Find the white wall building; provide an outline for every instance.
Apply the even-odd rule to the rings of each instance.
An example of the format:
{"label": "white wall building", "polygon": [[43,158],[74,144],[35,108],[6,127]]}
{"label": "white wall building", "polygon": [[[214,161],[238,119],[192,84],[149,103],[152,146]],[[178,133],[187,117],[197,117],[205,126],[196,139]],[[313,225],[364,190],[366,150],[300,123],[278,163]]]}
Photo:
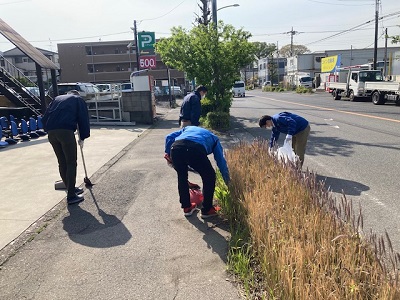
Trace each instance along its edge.
{"label": "white wall building", "polygon": [[[258,60],[258,81],[260,85],[267,81],[271,81],[271,83],[276,84],[284,80],[285,70],[287,59],[282,57],[272,59],[268,57],[264,58],[262,58]],[[269,64],[272,64],[270,63],[274,64],[274,68],[276,68],[276,73],[273,77],[270,73],[271,68],[270,70]]]}
{"label": "white wall building", "polygon": [[[6,51],[2,54],[5,59],[9,61],[16,67],[22,71],[24,75],[28,77],[32,81],[36,83],[37,82],[36,69],[36,65],[34,61],[27,56],[20,50],[17,48],[13,48],[13,49]],[[41,52],[56,65],[59,67],[59,58],[58,53],[38,48],[37,49]],[[42,69],[43,75],[43,80],[45,83],[51,81],[51,70],[47,69]]]}
{"label": "white wall building", "polygon": [[285,81],[287,85],[294,86],[298,85],[295,79],[299,74],[307,74],[313,78],[319,74],[321,70],[321,59],[327,56],[327,54],[323,52],[306,54],[301,54],[291,57],[287,58],[287,63]]}

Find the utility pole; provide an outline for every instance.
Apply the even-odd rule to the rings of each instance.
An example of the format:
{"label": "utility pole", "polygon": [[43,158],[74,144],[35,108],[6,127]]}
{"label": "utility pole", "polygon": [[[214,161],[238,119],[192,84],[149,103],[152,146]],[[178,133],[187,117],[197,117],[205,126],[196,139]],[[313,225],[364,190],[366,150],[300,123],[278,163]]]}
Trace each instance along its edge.
{"label": "utility pole", "polygon": [[352,52],[353,48],[351,44],[350,55],[350,65],[352,65],[353,58],[353,54],[352,56],[353,52],[353,50]]}
{"label": "utility pole", "polygon": [[212,4],[212,20],[215,28],[217,28],[217,0],[211,0]]}
{"label": "utility pole", "polygon": [[380,0],[374,0],[376,1],[375,12],[375,32],[374,49],[374,53],[373,68],[375,71],[377,64],[377,52],[378,34],[378,28],[379,10],[379,6]]}
{"label": "utility pole", "polygon": [[136,51],[136,55],[137,71],[141,70],[140,69],[139,56],[140,55],[139,52],[139,48],[137,34],[137,29],[136,20],[134,20],[134,29],[133,27],[134,32],[134,36]]}
{"label": "utility pole", "polygon": [[388,31],[386,27],[385,32],[385,45],[384,62],[384,76],[387,77],[387,45],[388,35]]}
{"label": "utility pole", "polygon": [[290,34],[291,34],[291,42],[290,46],[291,44],[290,51],[290,56],[293,56],[294,51],[293,50],[293,36],[299,32],[293,30],[293,26],[291,30],[292,31],[286,32]]}
{"label": "utility pole", "polygon": [[[279,51],[278,42],[279,42],[278,40],[276,45],[277,57],[277,71],[278,83],[279,85],[280,79],[279,64]],[[271,83],[272,85],[272,80]]]}

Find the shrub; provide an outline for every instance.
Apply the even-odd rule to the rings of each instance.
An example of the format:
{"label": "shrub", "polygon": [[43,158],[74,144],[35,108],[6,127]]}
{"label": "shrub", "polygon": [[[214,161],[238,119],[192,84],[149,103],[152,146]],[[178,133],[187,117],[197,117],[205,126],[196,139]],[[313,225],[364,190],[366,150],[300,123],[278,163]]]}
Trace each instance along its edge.
{"label": "shrub", "polygon": [[206,117],[204,123],[205,126],[211,129],[218,130],[226,130],[230,128],[230,117],[229,113],[225,112],[208,112]]}
{"label": "shrub", "polygon": [[314,174],[302,172],[294,166],[281,164],[274,156],[268,153],[268,145],[266,141],[255,141],[250,145],[242,143],[227,152],[226,157],[229,166],[231,179],[228,189],[219,174],[215,194],[229,222],[232,237],[228,254],[229,269],[242,281],[248,297],[252,299],[371,299],[389,300],[400,299],[400,290],[397,284],[399,255],[393,251],[389,237],[379,238],[372,234],[370,238],[362,238],[358,232],[362,230],[362,213],[356,219],[351,202],[343,196],[339,202],[331,196],[321,183],[317,182]]}
{"label": "shrub", "polygon": [[206,117],[208,113],[214,111],[214,106],[213,102],[209,99],[207,98],[203,98],[205,99],[201,99],[201,115],[202,117]]}
{"label": "shrub", "polygon": [[302,86],[298,86],[297,88],[296,86],[296,93],[313,93],[313,92],[312,88],[307,88]]}
{"label": "shrub", "polygon": [[279,86],[264,86],[262,89],[263,92],[282,92],[286,90],[283,87]]}

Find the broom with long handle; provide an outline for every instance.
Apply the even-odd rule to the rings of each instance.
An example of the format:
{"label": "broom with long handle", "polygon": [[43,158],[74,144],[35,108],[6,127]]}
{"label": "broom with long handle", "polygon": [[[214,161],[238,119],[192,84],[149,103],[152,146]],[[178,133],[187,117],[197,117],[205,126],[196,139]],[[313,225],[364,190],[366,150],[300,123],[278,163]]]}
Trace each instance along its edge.
{"label": "broom with long handle", "polygon": [[[88,177],[86,166],[86,165],[83,152],[83,146],[78,142],[80,149],[82,159],[85,175],[84,182],[86,187],[92,187],[94,185],[90,180]],[[80,138],[79,128],[78,126],[78,135]]]}
{"label": "broom with long handle", "polygon": [[83,152],[83,148],[82,145],[78,145],[80,146],[80,150],[82,158],[83,165],[85,174],[84,182],[86,187],[92,187],[94,185],[90,180],[88,177],[87,172],[84,156]]}

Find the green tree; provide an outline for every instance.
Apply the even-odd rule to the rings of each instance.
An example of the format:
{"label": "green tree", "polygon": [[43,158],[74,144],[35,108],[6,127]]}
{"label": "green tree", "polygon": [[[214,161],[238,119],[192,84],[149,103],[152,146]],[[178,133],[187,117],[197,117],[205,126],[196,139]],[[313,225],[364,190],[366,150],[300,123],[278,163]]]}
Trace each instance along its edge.
{"label": "green tree", "polygon": [[218,31],[211,22],[208,26],[202,25],[195,27],[189,31],[181,27],[175,27],[171,29],[172,36],[168,38],[164,38],[157,42],[155,46],[157,54],[159,53],[164,63],[169,66],[187,73],[189,79],[195,79],[197,83],[202,84],[207,86],[209,91],[206,97],[211,101],[214,111],[229,112],[232,98],[230,90],[235,80],[240,78],[239,70],[253,61],[255,53],[255,48],[253,44],[247,40],[251,37],[250,33],[241,29],[236,30],[232,25],[225,25],[221,20],[218,25]]}
{"label": "green tree", "polygon": [[31,87],[29,86],[34,86],[34,84],[30,81],[24,77],[20,77],[16,79],[24,86]]}
{"label": "green tree", "polygon": [[279,81],[278,71],[278,67],[277,65],[278,61],[275,60],[272,54],[270,54],[268,59],[268,63],[267,68],[268,66],[268,72],[270,76],[271,80],[271,82],[276,83],[274,82],[278,83]]}
{"label": "green tree", "polygon": [[292,48],[291,44],[290,44],[283,46],[279,51],[280,57],[287,57],[294,56],[300,54],[310,53],[311,52],[306,46],[302,45],[293,45],[293,53],[291,56],[291,48]]}
{"label": "green tree", "polygon": [[265,42],[253,42],[253,46],[254,45],[256,50],[255,55],[257,59],[259,59],[264,58],[269,56],[277,50],[277,48],[275,44],[271,43],[269,44]]}
{"label": "green tree", "polygon": [[392,39],[391,43],[394,44],[400,43],[400,35],[396,35],[398,36],[393,36],[391,37]]}

